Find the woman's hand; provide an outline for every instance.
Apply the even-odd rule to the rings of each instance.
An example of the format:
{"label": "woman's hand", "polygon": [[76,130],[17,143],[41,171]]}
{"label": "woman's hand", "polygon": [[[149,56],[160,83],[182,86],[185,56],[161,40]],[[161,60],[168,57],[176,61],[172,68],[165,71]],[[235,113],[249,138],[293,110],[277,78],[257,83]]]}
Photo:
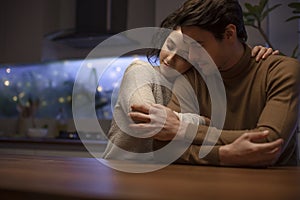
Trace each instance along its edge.
{"label": "woman's hand", "polygon": [[268,56],[273,55],[277,55],[279,54],[279,50],[275,50],[274,52],[272,48],[264,47],[260,45],[258,46],[256,46],[252,48],[251,56],[254,57],[256,57],[256,60],[257,62],[262,59],[266,59]]}

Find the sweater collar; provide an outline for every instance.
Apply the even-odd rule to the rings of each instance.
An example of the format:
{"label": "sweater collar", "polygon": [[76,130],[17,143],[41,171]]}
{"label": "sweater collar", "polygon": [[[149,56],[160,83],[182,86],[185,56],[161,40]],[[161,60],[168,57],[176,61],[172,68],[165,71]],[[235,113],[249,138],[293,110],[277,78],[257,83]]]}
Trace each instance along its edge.
{"label": "sweater collar", "polygon": [[233,79],[236,77],[242,77],[246,74],[247,74],[249,70],[251,67],[249,63],[251,58],[251,49],[246,45],[244,45],[245,50],[243,55],[240,60],[239,60],[237,64],[236,64],[231,68],[228,70],[220,72],[223,79]]}

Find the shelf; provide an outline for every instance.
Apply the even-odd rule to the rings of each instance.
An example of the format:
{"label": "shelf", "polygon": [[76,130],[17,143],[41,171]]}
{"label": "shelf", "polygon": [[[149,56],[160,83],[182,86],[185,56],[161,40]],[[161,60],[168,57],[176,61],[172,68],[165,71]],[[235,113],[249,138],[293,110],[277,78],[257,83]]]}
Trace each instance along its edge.
{"label": "shelf", "polygon": [[89,157],[93,156],[89,153],[93,151],[93,155],[100,155],[105,149],[107,142],[103,140],[99,141],[95,140],[79,140],[65,139],[43,138],[0,138],[0,154],[9,154],[34,155],[51,155],[66,156]]}

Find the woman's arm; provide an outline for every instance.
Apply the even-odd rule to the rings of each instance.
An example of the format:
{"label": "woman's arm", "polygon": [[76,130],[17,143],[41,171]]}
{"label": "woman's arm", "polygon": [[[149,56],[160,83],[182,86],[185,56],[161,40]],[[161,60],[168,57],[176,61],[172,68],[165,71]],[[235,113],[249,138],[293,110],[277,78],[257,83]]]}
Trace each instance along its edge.
{"label": "woman's arm", "polygon": [[266,59],[268,56],[273,55],[279,55],[279,50],[275,50],[275,51],[271,48],[260,46],[262,45],[257,45],[259,46],[254,46],[252,49],[251,55],[252,57],[256,57],[255,59],[257,62],[262,59]]}

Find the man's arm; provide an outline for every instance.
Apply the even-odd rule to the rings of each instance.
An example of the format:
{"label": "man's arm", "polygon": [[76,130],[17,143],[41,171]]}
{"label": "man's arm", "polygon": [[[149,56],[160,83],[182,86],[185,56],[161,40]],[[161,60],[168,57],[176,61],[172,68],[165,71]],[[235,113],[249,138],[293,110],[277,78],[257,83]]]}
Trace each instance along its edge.
{"label": "man's arm", "polygon": [[[254,143],[253,140],[259,139],[263,138],[267,136],[268,132],[252,132],[251,134],[245,133],[232,143],[227,145],[219,145],[215,146],[211,149],[209,146],[191,145],[188,149],[175,163],[190,164],[217,165],[226,166],[250,166],[254,167],[267,166],[273,165],[280,155],[282,148],[283,139],[279,139],[275,141],[267,143]],[[200,149],[203,151],[208,151],[208,154],[204,157],[200,159],[199,154]],[[156,141],[157,143],[161,143],[160,141]]]}

